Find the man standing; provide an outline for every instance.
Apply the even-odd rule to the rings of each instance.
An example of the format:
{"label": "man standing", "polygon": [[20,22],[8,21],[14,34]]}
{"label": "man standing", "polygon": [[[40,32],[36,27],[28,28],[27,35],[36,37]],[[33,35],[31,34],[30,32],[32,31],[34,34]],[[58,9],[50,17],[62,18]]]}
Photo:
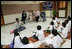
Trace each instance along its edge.
{"label": "man standing", "polygon": [[23,11],[22,16],[22,20],[25,25],[25,22],[27,15],[25,12],[26,11]]}
{"label": "man standing", "polygon": [[44,23],[46,20],[46,15],[44,11],[43,10],[40,14],[40,15],[43,20]]}

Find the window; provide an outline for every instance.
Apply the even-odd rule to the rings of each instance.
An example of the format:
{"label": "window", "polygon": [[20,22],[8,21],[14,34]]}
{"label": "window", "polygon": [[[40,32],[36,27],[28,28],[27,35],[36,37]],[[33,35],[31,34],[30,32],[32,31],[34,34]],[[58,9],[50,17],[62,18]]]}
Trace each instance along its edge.
{"label": "window", "polygon": [[65,8],[66,4],[66,1],[59,1],[59,7],[60,9]]}

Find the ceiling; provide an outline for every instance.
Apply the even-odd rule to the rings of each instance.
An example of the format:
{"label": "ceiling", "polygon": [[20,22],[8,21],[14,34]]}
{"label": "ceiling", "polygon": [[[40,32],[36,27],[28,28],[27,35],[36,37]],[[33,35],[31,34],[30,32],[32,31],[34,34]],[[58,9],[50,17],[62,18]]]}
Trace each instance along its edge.
{"label": "ceiling", "polygon": [[1,1],[1,4],[38,4],[42,2],[46,2],[44,1]]}

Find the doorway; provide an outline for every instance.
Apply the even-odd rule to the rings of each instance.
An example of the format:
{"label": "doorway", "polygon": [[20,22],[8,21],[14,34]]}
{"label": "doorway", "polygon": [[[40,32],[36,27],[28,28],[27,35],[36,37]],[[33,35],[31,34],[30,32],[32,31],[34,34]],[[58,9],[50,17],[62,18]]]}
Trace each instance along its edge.
{"label": "doorway", "polygon": [[1,26],[4,25],[4,20],[3,16],[2,7],[1,9]]}

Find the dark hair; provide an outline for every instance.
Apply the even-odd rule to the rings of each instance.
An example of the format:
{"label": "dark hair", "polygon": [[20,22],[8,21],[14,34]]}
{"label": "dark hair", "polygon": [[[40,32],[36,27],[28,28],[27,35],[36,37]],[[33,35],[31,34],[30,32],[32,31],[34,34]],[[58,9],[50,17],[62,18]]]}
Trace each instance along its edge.
{"label": "dark hair", "polygon": [[55,20],[55,17],[53,17],[52,20]]}
{"label": "dark hair", "polygon": [[53,16],[56,17],[56,15]]}
{"label": "dark hair", "polygon": [[25,12],[24,9],[23,12]]}
{"label": "dark hair", "polygon": [[68,20],[65,20],[66,25],[68,22]]}
{"label": "dark hair", "polygon": [[71,20],[71,18],[72,17],[68,16],[68,20]]}
{"label": "dark hair", "polygon": [[50,25],[54,25],[54,22],[52,21],[51,20]]}
{"label": "dark hair", "polygon": [[29,44],[29,39],[26,37],[25,36],[22,40],[22,43],[25,44]]}
{"label": "dark hair", "polygon": [[53,35],[56,36],[57,36],[57,30],[53,29],[52,32]]}
{"label": "dark hair", "polygon": [[18,33],[14,33],[14,36],[18,36],[20,34]]}
{"label": "dark hair", "polygon": [[13,33],[14,33],[14,36],[18,36],[19,34],[17,29],[15,29]]}
{"label": "dark hair", "polygon": [[63,22],[62,25],[65,29],[66,26],[66,22]]}
{"label": "dark hair", "polygon": [[52,32],[53,35],[56,36],[58,35],[62,38],[61,36],[56,29],[53,29]]}
{"label": "dark hair", "polygon": [[39,24],[37,27],[38,30],[41,30],[41,26]]}
{"label": "dark hair", "polygon": [[16,18],[16,21],[20,20],[18,19],[20,18]]}
{"label": "dark hair", "polygon": [[15,43],[14,41],[16,36],[19,36],[20,38],[21,43],[22,41],[22,40],[19,33],[18,33],[16,29],[15,28],[14,33],[13,43],[13,47]]}

